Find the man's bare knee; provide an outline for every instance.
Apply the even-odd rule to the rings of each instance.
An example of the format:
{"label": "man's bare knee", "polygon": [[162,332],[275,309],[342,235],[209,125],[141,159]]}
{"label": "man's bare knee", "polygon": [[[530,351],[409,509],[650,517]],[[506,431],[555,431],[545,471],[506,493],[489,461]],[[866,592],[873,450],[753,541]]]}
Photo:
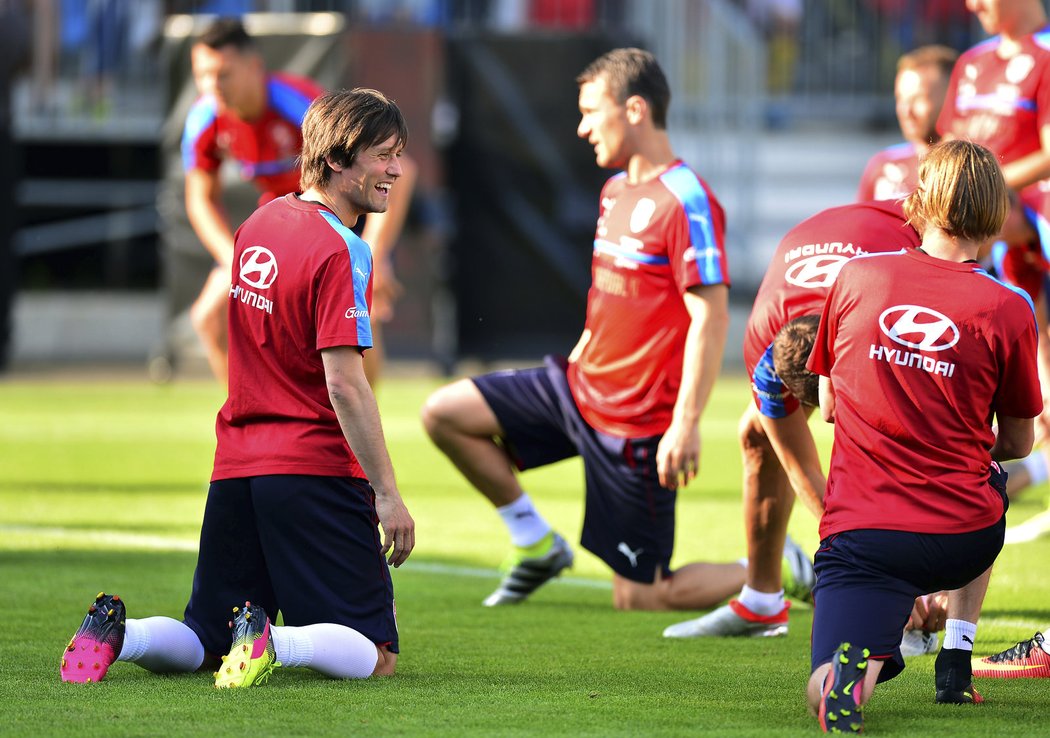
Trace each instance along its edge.
{"label": "man's bare knee", "polygon": [[421,410],[421,418],[424,428],[430,437],[435,440],[447,434],[451,427],[455,409],[454,394],[450,391],[453,385],[448,385],[433,392],[426,400]]}
{"label": "man's bare knee", "polygon": [[429,396],[421,411],[421,418],[425,429],[432,440],[439,444],[442,440],[458,435],[481,437],[491,437],[501,434],[501,429],[491,409],[473,382],[468,379],[463,379],[438,389]]}

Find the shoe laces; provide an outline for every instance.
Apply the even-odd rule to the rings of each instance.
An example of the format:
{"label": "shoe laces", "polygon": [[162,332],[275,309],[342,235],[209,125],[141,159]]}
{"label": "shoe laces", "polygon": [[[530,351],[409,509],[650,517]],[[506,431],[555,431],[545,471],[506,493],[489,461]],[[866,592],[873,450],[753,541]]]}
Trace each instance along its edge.
{"label": "shoe laces", "polygon": [[1007,650],[989,657],[989,661],[998,663],[999,662],[1010,661],[1028,658],[1033,647],[1039,646],[1044,642],[1044,637],[1041,632],[1037,632],[1033,638],[1019,642],[1014,646]]}

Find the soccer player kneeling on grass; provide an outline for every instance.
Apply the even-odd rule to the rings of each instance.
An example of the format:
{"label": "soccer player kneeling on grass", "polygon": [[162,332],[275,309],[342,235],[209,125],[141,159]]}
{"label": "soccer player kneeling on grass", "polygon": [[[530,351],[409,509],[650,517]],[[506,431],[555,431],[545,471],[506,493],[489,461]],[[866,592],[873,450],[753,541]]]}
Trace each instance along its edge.
{"label": "soccer player kneeling on grass", "polygon": [[[230,393],[216,420],[217,447],[192,591],[182,622],[166,617],[127,620],[121,598],[100,593],[64,653],[60,673],[63,681],[84,682],[102,680],[114,660],[131,661],[154,672],[186,672],[214,666],[227,650],[215,675],[215,687],[243,687],[264,682],[276,666],[302,666],[339,679],[393,674],[399,648],[388,562],[399,567],[414,548],[414,525],[397,488],[374,397],[364,374],[362,352],[371,346],[369,315],[373,269],[369,247],[350,230],[362,214],[386,210],[389,193],[402,172],[398,158],[408,137],[404,120],[396,104],[374,90],[358,89],[325,95],[312,103],[303,122],[302,195],[289,194],[258,209],[238,231],[235,243],[233,285],[230,292]],[[272,625],[280,611],[285,625]]]}
{"label": "soccer player kneeling on grass", "polygon": [[[745,569],[739,562],[692,562],[672,572],[676,492],[698,475],[700,459],[699,421],[720,368],[728,324],[728,284],[722,207],[702,179],[674,154],[666,126],[671,89],[653,55],[638,49],[615,49],[592,62],[578,78],[580,121],[576,134],[593,146],[598,166],[619,171],[604,185],[594,243],[584,334],[567,361],[550,356],[543,367],[488,374],[452,383],[432,394],[422,412],[423,422],[432,440],[498,511],[514,544],[501,585],[483,602],[487,607],[520,603],[573,563],[574,552],[538,511],[514,474],[579,455],[584,463],[586,510],[581,543],[613,569],[613,605],[622,610],[704,609],[716,605],[744,585]],[[783,553],[807,567],[806,556],[793,547]]]}
{"label": "soccer player kneeling on grass", "polygon": [[[920,166],[920,187],[906,200],[905,211],[924,237],[921,249],[855,258],[844,265],[825,303],[809,368],[819,374],[821,415],[836,427],[815,563],[816,577],[809,704],[825,731],[858,732],[863,728],[862,709],[878,681],[889,679],[905,668],[898,646],[917,595],[944,589],[957,590],[986,574],[1004,543],[1006,495],[994,462],[1024,456],[1032,449],[1034,422],[1042,406],[1036,363],[1036,326],[1033,306],[1028,296],[991,278],[975,261],[979,249],[998,233],[1009,209],[1008,193],[996,158],[987,150],[970,142],[952,141],[933,146]],[[936,702],[969,703],[982,701],[972,684],[970,661],[975,622],[970,624],[970,645],[947,638],[936,663]],[[949,593],[949,613],[966,610],[953,604]]]}

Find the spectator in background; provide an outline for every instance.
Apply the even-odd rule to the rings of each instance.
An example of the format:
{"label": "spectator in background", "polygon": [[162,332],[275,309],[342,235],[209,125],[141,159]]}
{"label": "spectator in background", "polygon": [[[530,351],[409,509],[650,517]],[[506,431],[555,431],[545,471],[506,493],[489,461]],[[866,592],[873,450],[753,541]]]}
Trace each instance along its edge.
{"label": "spectator in background", "polygon": [[779,95],[788,93],[793,89],[795,68],[798,60],[799,32],[803,8],[802,0],[745,0],[746,10],[766,38],[768,51],[767,80],[767,89],[770,94]]}
{"label": "spectator in background", "polygon": [[12,312],[17,283],[16,275],[17,261],[13,243],[16,227],[15,188],[20,175],[17,149],[12,132],[12,85],[17,72],[28,62],[30,26],[27,10],[23,0],[0,0],[0,370],[6,368],[10,359],[12,335]]}
{"label": "spectator in background", "polygon": [[894,89],[897,119],[905,142],[880,151],[869,160],[862,175],[857,195],[857,201],[898,199],[908,194],[916,187],[919,161],[931,145],[941,139],[935,125],[943,104],[949,79],[958,54],[950,48],[934,45],[919,48],[899,57]]}

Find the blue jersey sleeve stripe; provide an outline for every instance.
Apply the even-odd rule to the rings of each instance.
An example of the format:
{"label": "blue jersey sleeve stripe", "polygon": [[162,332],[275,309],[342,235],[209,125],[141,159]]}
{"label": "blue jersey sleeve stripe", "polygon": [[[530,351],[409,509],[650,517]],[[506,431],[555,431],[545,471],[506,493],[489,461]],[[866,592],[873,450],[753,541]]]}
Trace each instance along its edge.
{"label": "blue jersey sleeve stripe", "polygon": [[333,214],[324,210],[318,210],[329,224],[343,239],[347,247],[354,290],[355,306],[363,313],[362,317],[354,317],[358,333],[356,345],[368,348],[374,346],[369,315],[370,307],[366,300],[368,280],[372,270],[372,254],[369,246],[348,228]]}
{"label": "blue jersey sleeve stripe", "polygon": [[202,134],[216,119],[216,105],[213,98],[207,97],[200,99],[191,109],[185,125],[181,145],[181,149],[184,171],[188,171],[196,166],[196,157],[195,144]]}
{"label": "blue jersey sleeve stripe", "polygon": [[1032,312],[1033,320],[1036,320],[1034,304],[1028,293],[1024,290],[1001,280],[993,276],[980,267],[975,267],[974,272],[987,278],[1023,297]]}
{"label": "blue jersey sleeve stripe", "polygon": [[1043,256],[1050,261],[1050,223],[1040,214],[1035,210],[1027,206],[1023,206],[1023,211],[1027,219],[1037,232]]}
{"label": "blue jersey sleeve stripe", "polygon": [[680,202],[688,219],[690,241],[696,256],[695,262],[702,284],[717,284],[726,282],[725,271],[713,226],[709,200],[706,192],[695,174],[684,165],[680,165],[661,175],[661,180]]}
{"label": "blue jersey sleeve stripe", "polygon": [[752,382],[752,390],[759,403],[759,410],[761,414],[771,418],[782,418],[788,415],[786,399],[790,396],[775,370],[773,358],[773,345],[771,344],[762,355],[754,371]]}
{"label": "blue jersey sleeve stripe", "polygon": [[279,115],[297,126],[301,125],[312,99],[287,83],[275,78],[271,78],[268,83],[268,94],[273,107]]}

